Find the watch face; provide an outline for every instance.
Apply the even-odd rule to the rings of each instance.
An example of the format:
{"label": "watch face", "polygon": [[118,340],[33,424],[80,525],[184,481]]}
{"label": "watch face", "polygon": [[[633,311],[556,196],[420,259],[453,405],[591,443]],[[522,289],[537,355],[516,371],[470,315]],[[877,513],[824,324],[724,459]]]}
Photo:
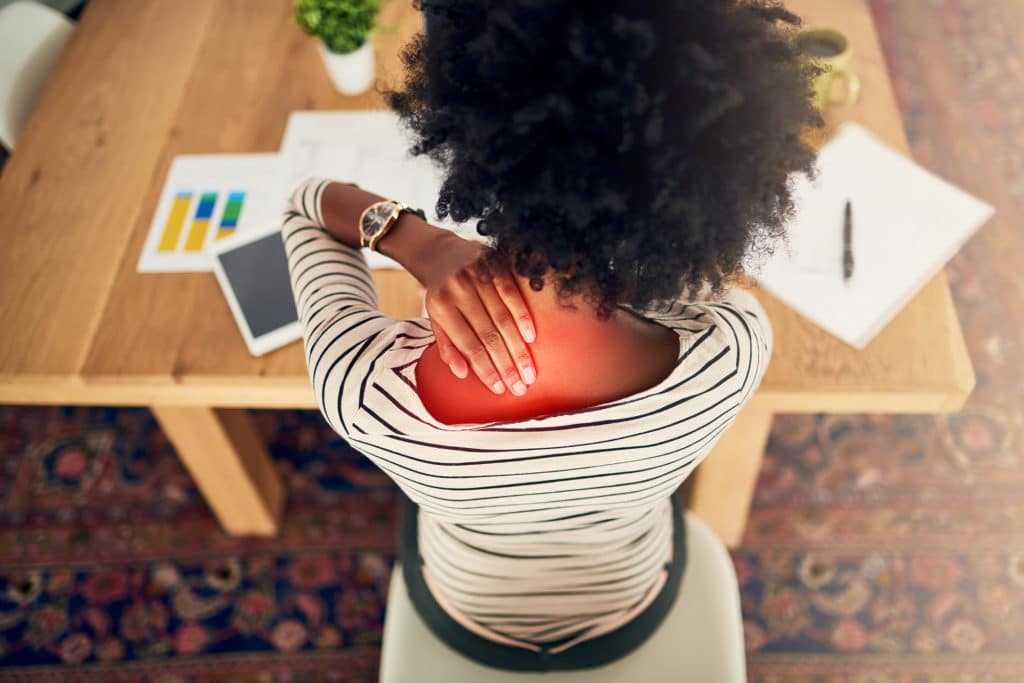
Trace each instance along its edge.
{"label": "watch face", "polygon": [[393,205],[388,202],[378,202],[367,209],[363,220],[362,227],[364,235],[368,238],[375,236],[383,229],[393,212]]}

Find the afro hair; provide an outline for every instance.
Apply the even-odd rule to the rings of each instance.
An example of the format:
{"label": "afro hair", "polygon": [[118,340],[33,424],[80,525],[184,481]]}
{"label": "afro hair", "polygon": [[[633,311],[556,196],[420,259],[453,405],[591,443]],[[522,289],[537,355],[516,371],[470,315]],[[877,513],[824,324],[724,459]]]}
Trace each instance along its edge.
{"label": "afro hair", "polygon": [[414,135],[413,154],[426,154],[441,166],[444,178],[436,208],[438,215],[460,222],[477,218],[477,232],[490,238],[489,261],[512,269],[538,291],[550,280],[561,300],[583,295],[603,320],[621,303],[641,309],[709,285],[715,290],[742,271],[747,254],[770,252],[794,212],[790,176],[795,171],[813,176],[815,152],[806,142],[807,130],[824,126],[813,104],[812,81],[821,69],[802,60],[793,38],[800,19],[774,1],[736,0],[571,2],[567,0],[437,0],[423,8],[432,15],[429,36],[419,33],[403,51],[407,80],[384,95]]}

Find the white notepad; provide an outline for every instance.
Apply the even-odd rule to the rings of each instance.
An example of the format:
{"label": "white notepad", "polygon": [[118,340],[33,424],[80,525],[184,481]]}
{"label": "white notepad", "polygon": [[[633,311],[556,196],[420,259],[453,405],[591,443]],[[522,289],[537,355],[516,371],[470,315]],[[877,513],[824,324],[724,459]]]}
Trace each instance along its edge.
{"label": "white notepad", "polygon": [[[793,176],[797,214],[789,226],[789,248],[782,246],[765,265],[751,270],[767,290],[818,325],[858,349],[863,348],[994,213],[994,207],[944,181],[880,142],[860,125],[844,123],[833,140],[820,150],[817,162],[819,175],[812,185],[803,174]],[[854,272],[848,283],[843,280],[843,212],[848,198],[852,207]]]}

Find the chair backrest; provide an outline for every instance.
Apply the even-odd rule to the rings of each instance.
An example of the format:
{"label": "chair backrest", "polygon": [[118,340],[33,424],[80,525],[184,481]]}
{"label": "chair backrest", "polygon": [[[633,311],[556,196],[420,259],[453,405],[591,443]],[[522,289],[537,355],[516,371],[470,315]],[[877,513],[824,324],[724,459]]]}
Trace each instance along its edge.
{"label": "chair backrest", "polygon": [[0,61],[0,142],[12,149],[50,73],[72,32],[74,23],[62,14],[36,2],[20,0],[0,8]]}
{"label": "chair backrest", "polygon": [[381,683],[633,683],[744,683],[747,679],[742,615],[737,577],[726,547],[710,528],[692,513],[686,511],[686,564],[675,604],[653,635],[633,652],[602,667],[567,671],[527,672],[503,670],[487,667],[456,652],[435,635],[419,615],[408,594],[400,561],[393,567],[387,599],[379,678]]}

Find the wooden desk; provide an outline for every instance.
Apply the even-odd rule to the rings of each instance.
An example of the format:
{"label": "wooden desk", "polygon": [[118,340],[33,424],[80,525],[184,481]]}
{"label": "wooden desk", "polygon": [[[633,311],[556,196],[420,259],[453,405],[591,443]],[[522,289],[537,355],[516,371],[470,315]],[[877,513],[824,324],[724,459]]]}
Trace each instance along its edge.
{"label": "wooden desk", "polygon": [[[139,3],[92,0],[53,74],[0,180],[0,279],[0,402],[150,406],[225,528],[232,533],[274,534],[284,492],[245,408],[316,408],[299,342],[257,359],[249,356],[212,273],[139,274],[135,267],[171,160],[177,154],[276,151],[289,113],[297,109],[383,108],[376,93],[347,99],[333,91],[312,41],[293,25],[290,3],[260,3],[258,12],[248,0],[181,0]],[[933,412],[957,410],[973,388],[973,374],[944,275],[938,274],[864,352],[847,347],[763,292],[761,296],[775,327],[776,351],[761,389],[699,472],[690,503],[732,545],[740,538],[773,412]],[[836,24],[851,36],[863,90],[861,103],[829,120],[832,127],[847,118],[858,120],[893,147],[910,154],[865,0],[793,0],[788,4],[809,21]],[[421,18],[402,0],[383,4],[382,23],[398,29],[375,40],[381,76],[399,78],[398,48],[419,28]],[[419,315],[413,280],[404,272],[376,273],[383,308],[395,318]]]}

